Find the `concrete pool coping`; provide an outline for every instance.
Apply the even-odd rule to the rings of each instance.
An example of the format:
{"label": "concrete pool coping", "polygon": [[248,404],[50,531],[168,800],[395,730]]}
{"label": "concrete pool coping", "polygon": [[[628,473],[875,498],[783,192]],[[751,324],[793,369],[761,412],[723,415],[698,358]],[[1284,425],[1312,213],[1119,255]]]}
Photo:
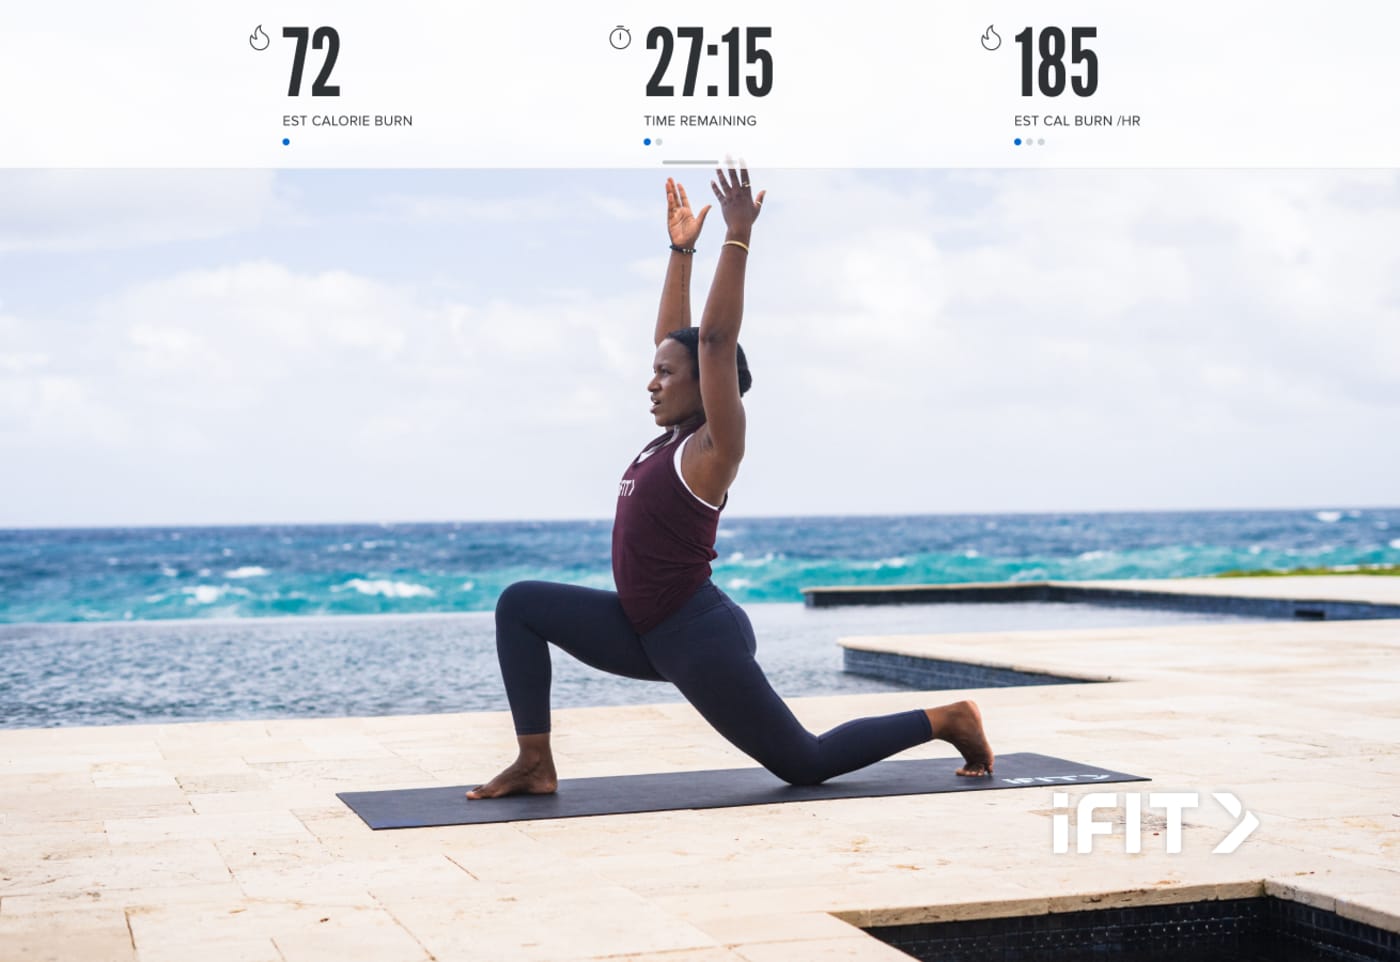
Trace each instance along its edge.
{"label": "concrete pool coping", "polygon": [[1368,575],[1337,575],[1135,580],[1062,581],[856,586],[817,586],[802,589],[805,606],[817,608],[858,605],[1037,602],[1078,603],[1245,615],[1276,618],[1342,619],[1400,618],[1400,577]]}
{"label": "concrete pool coping", "polygon": [[[794,698],[793,710],[815,731],[860,714],[903,710],[972,695],[982,705],[994,745],[1001,751],[1037,751],[1153,777],[1123,790],[1198,792],[1203,803],[1186,814],[1180,855],[1163,851],[1161,816],[1144,808],[1143,852],[1124,854],[1121,818],[1087,855],[1052,853],[1053,790],[1084,796],[1089,786],[838,801],[375,833],[333,797],[336,791],[467,783],[493,774],[514,750],[504,713],[0,730],[0,954],[4,959],[127,960],[453,960],[466,958],[728,960],[908,958],[854,927],[1269,894],[1314,905],[1394,932],[1400,927],[1400,620],[1267,623],[847,639],[849,646],[1111,677],[1112,684]],[[747,763],[683,703],[557,711],[555,725],[560,771],[568,777],[733,767]],[[1232,855],[1210,853],[1237,821],[1208,796],[1230,791],[1262,824]],[[1342,601],[1361,598],[1332,577],[1278,587]],[[1398,585],[1367,587],[1366,600],[1400,604]],[[939,742],[906,753],[912,757],[948,756]]]}

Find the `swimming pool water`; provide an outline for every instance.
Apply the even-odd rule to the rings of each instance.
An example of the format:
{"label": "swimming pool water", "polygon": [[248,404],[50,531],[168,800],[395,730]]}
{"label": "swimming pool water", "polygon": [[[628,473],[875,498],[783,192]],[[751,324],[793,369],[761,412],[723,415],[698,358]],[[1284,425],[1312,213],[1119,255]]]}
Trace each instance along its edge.
{"label": "swimming pool water", "polygon": [[[353,716],[506,710],[497,664],[491,612],[452,614],[0,625],[0,726],[9,728],[232,719]],[[1231,616],[1076,604],[1004,603],[809,609],[797,604],[755,604],[747,607],[758,638],[758,658],[779,693],[788,697],[902,690],[902,686],[842,673],[839,636],[1168,625],[1258,620]],[[564,707],[649,703],[681,700],[672,686],[605,675],[554,651],[553,706]]]}

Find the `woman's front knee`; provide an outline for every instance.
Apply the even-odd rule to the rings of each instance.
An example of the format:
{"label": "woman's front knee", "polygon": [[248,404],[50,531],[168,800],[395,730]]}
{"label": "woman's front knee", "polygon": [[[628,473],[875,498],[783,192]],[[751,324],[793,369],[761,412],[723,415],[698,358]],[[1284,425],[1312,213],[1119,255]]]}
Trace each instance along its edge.
{"label": "woman's front knee", "polygon": [[509,585],[498,598],[495,610],[497,618],[514,616],[529,609],[533,599],[537,597],[542,582],[534,581],[521,581]]}

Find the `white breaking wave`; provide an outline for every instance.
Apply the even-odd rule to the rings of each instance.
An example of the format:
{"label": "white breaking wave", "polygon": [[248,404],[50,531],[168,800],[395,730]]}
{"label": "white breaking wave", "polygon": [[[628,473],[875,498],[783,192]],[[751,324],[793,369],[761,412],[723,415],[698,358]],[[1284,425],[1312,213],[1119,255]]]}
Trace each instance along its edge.
{"label": "white breaking wave", "polygon": [[462,583],[459,590],[466,591],[472,591],[475,587],[474,581],[469,580]]}
{"label": "white breaking wave", "polygon": [[752,583],[749,579],[743,578],[733,578],[726,583],[726,587],[730,589],[742,589],[750,587]]}
{"label": "white breaking wave", "polygon": [[1340,520],[1342,516],[1342,511],[1317,511],[1314,516],[1318,521],[1325,523],[1334,523]]}
{"label": "white breaking wave", "polygon": [[1086,561],[1098,560],[1108,556],[1109,552],[1102,550],[1091,550],[1082,553],[1077,556],[1077,560]]}
{"label": "white breaking wave", "polygon": [[161,566],[161,574],[167,577],[176,577],[179,573],[176,568],[168,566]]}
{"label": "white breaking wave", "polygon": [[1394,539],[1389,542],[1389,547],[1396,549],[1400,549],[1400,538]]}
{"label": "white breaking wave", "polygon": [[437,594],[432,588],[412,583],[391,581],[386,579],[366,580],[357,578],[331,589],[338,591],[352,589],[366,595],[374,595],[392,598],[430,597]]}
{"label": "white breaking wave", "polygon": [[244,566],[225,572],[225,577],[239,579],[258,577],[264,576],[269,573],[268,569],[258,566]]}
{"label": "white breaking wave", "polygon": [[191,587],[187,587],[180,589],[187,597],[186,604],[211,604],[218,601],[226,595],[239,595],[246,596],[252,593],[244,589],[230,586],[199,585]]}

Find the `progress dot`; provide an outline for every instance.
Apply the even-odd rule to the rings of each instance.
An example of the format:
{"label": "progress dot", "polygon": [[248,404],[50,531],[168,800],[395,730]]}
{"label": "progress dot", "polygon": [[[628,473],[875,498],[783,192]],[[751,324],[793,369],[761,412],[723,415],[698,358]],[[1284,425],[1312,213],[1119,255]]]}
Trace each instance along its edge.
{"label": "progress dot", "polygon": [[1038,140],[1038,145],[1044,145],[1045,143],[1044,139],[1042,138]]}
{"label": "progress dot", "polygon": [[652,142],[650,138],[645,138],[644,141],[644,145],[650,146]]}
{"label": "progress dot", "polygon": [[282,143],[285,147],[286,146],[290,144],[290,139],[288,138],[283,138]]}
{"label": "progress dot", "polygon": [[1014,144],[1018,146],[1022,144],[1022,142],[1021,138],[1017,138],[1014,140]]}

